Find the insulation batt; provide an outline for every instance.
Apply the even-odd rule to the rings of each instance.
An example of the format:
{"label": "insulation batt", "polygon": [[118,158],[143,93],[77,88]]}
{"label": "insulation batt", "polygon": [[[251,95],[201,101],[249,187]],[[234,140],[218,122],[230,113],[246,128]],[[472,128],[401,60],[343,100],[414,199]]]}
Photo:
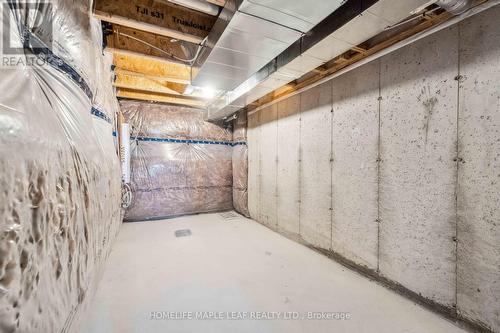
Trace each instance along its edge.
{"label": "insulation batt", "polygon": [[[232,146],[225,144],[207,144],[176,142],[165,142],[164,139],[195,140],[231,142],[232,134],[230,130],[218,125],[204,121],[205,112],[198,109],[177,106],[122,100],[121,106],[125,119],[131,126],[131,185],[133,193],[133,200],[124,217],[128,221],[154,219],[196,213],[228,210],[232,209]],[[145,141],[141,138],[155,139],[161,141]]]}
{"label": "insulation batt", "polygon": [[[86,1],[52,0],[52,11],[40,12],[11,0],[11,13],[18,26],[11,26],[11,36],[20,40],[23,26],[31,30],[31,20],[53,17],[53,53],[80,75],[93,94],[85,93],[80,86],[63,71],[48,64],[38,67],[19,66],[0,69],[0,176],[0,332],[67,332],[76,330],[76,324],[93,292],[102,264],[110,250],[110,245],[117,233],[121,221],[120,200],[120,167],[113,140],[111,124],[90,114],[95,102],[110,118],[116,111],[117,103],[113,99],[111,83],[103,72],[108,65],[102,63],[101,44],[98,33],[100,24],[89,16],[90,4]],[[5,15],[0,15],[1,24],[5,28]],[[33,56],[27,49],[21,57]]]}

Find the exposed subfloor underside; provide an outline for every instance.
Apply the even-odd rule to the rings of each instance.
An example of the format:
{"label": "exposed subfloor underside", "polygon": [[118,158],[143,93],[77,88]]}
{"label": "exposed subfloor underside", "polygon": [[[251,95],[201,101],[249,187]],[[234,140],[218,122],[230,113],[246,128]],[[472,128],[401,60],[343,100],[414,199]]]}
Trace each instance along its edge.
{"label": "exposed subfloor underside", "polygon": [[[236,215],[229,218],[222,213],[190,216],[166,220],[124,224],[109,258],[100,284],[89,311],[83,332],[244,332],[465,332],[453,323],[314,251],[290,240],[253,221]],[[196,320],[197,312],[224,312],[223,316],[264,315],[255,312],[275,312],[305,315],[309,312],[342,312],[351,314],[349,320]],[[175,320],[167,318],[170,312],[180,317],[182,311],[191,312],[195,319]],[[175,232],[182,229],[190,229],[191,236],[176,237]],[[232,315],[225,312],[241,312]]]}

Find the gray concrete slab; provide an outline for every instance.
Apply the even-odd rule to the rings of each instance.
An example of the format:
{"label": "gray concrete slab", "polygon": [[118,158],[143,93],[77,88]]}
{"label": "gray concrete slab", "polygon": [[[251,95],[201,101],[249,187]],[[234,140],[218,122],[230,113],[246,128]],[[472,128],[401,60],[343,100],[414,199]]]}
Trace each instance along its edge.
{"label": "gray concrete slab", "polygon": [[301,177],[300,186],[301,201],[300,212],[300,232],[303,239],[313,245],[325,249],[331,249],[331,211],[332,207],[331,196],[331,132],[332,126],[331,97],[331,81],[301,93],[301,113],[300,150],[301,154],[300,173]]}
{"label": "gray concrete slab", "polygon": [[277,188],[277,200],[278,230],[286,234],[295,235],[299,235],[299,202],[300,198],[299,183],[299,170],[300,128],[300,95],[296,95],[277,104],[278,118],[278,130],[277,155],[278,159]]}
{"label": "gray concrete slab", "polygon": [[458,66],[458,31],[456,27],[437,33],[397,51],[381,59],[381,105],[380,154],[382,160],[380,166],[380,271],[382,275],[429,299],[448,306],[455,305],[455,244],[453,240],[456,228],[456,171],[457,105],[458,86],[455,80]]}
{"label": "gray concrete slab", "polygon": [[[81,331],[87,333],[205,332],[343,332],[446,333],[465,332],[452,323],[348,269],[320,254],[286,238],[251,220],[242,218],[227,220],[217,214],[206,214],[166,220],[124,224],[110,255],[101,281]],[[312,311],[335,312],[350,312],[351,320],[170,320],[165,319],[151,320],[151,312],[173,312],[177,314],[183,311],[189,312],[204,311],[227,311],[254,312],[258,311],[295,312],[301,315]],[[175,231],[181,229],[191,229],[191,236],[176,238]]]}
{"label": "gray concrete slab", "polygon": [[500,332],[500,110],[500,24],[499,26],[500,6],[490,10],[460,24],[460,73],[463,78],[460,86],[459,133],[459,156],[462,160],[459,164],[459,185],[458,198],[459,218],[457,235],[458,239],[458,311],[465,317],[475,321],[482,321],[494,331]]}
{"label": "gray concrete slab", "polygon": [[345,74],[332,81],[333,95],[332,99],[333,107],[333,158],[332,179],[333,199],[332,250],[346,258],[357,263],[376,270],[378,262],[378,165],[377,161],[378,155],[379,109],[379,72],[380,62],[376,61]]}

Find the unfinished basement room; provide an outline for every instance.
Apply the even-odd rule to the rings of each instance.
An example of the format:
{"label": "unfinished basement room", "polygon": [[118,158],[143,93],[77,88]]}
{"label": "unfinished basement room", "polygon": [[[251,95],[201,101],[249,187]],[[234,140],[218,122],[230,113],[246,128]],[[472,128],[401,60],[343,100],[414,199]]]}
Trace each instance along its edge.
{"label": "unfinished basement room", "polygon": [[500,333],[500,0],[1,0],[0,55],[0,333]]}

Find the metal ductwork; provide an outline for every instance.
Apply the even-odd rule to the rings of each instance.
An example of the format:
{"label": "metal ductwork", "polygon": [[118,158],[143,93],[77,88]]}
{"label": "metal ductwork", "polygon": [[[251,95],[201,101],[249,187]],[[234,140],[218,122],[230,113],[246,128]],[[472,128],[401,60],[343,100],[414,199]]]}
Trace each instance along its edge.
{"label": "metal ductwork", "polygon": [[[430,5],[435,4],[456,15],[465,11],[471,7],[472,0],[408,0],[400,0],[396,2],[389,0],[350,0],[345,2],[334,12],[322,20],[276,56],[256,70],[237,86],[225,93],[208,106],[209,120],[221,119],[228,116],[276,89],[300,77],[337,56],[375,36],[384,31],[387,27],[395,25]],[[259,52],[258,44],[249,42],[247,48],[254,48]],[[249,71],[238,78],[244,77],[257,66],[248,66]],[[214,78],[220,79],[221,72],[214,71]],[[196,83],[204,83],[203,70],[201,79]],[[221,57],[220,64],[224,63],[225,59]],[[216,43],[214,48],[218,47]]]}
{"label": "metal ductwork", "polygon": [[237,87],[229,91],[209,105],[209,119],[213,120],[223,118],[228,116],[268,93],[300,77],[337,56],[382,32],[389,26],[396,24],[412,15],[413,11],[428,2],[428,0],[400,0],[396,2],[390,0],[368,1],[357,1],[351,0],[346,2],[333,13],[328,16],[285,50],[266,64]]}
{"label": "metal ductwork", "polygon": [[434,3],[447,11],[455,15],[458,15],[466,11],[471,8],[472,4],[472,0],[439,0]]}
{"label": "metal ductwork", "polygon": [[228,0],[218,19],[207,38],[202,51],[193,67],[193,85],[215,89],[229,91],[234,89],[308,32],[331,13],[337,10],[347,0],[334,0],[313,2],[300,0]]}
{"label": "metal ductwork", "polygon": [[216,16],[219,14],[219,8],[218,6],[203,0],[168,0],[168,2],[174,3],[191,9],[205,13],[209,15]]}

